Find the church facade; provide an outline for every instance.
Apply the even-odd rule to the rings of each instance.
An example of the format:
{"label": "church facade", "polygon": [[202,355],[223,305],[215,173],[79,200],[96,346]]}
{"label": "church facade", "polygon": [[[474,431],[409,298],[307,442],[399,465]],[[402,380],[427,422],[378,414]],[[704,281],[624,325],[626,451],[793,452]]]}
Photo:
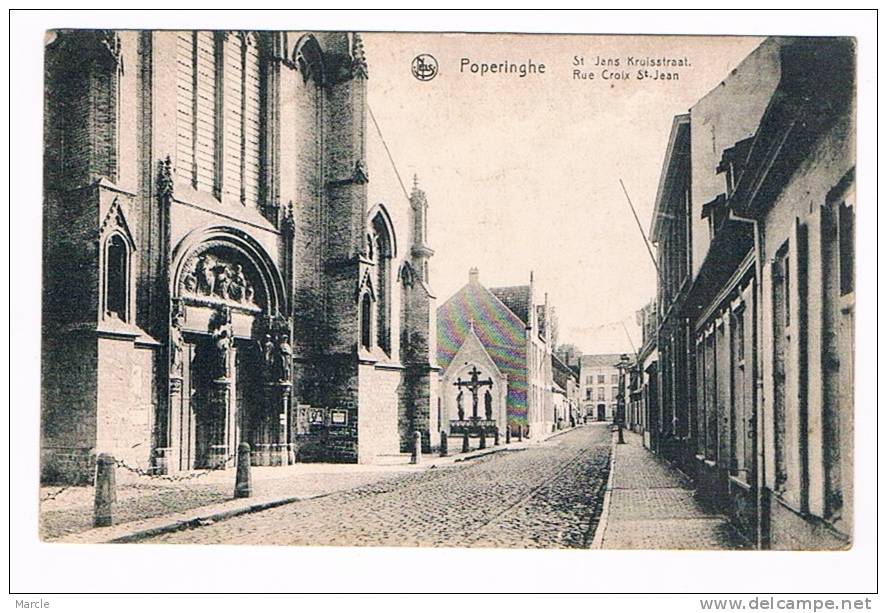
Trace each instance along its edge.
{"label": "church facade", "polygon": [[489,288],[480,283],[478,270],[474,268],[469,272],[469,282],[437,309],[437,362],[440,368],[438,421],[440,431],[449,433],[466,422],[480,420],[489,422],[501,432],[508,431],[511,436],[537,436],[551,432],[555,423],[554,380],[552,370],[552,347],[551,310],[547,299],[537,304],[532,274],[529,285]]}
{"label": "church facade", "polygon": [[241,441],[251,444],[253,465],[280,465],[303,461],[370,462],[379,455],[401,452],[416,429],[429,439],[431,409],[436,402],[435,304],[429,277],[425,194],[415,184],[408,194],[384,150],[379,127],[367,112],[368,66],[359,34],[335,33],[184,31],[82,31],[52,31],[45,49],[44,260],[42,372],[42,477],[45,482],[88,480],[97,453],[107,452],[128,464],[159,473],[225,466]]}

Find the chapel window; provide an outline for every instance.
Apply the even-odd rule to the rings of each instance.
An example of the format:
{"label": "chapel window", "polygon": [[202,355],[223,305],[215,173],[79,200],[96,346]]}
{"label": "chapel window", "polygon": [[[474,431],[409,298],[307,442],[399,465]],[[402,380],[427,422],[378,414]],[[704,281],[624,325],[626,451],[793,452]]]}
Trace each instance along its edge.
{"label": "chapel window", "polygon": [[214,34],[208,31],[177,32],[176,76],[176,172],[190,183],[194,189],[212,192],[215,187],[216,166],[217,106],[217,55]]}
{"label": "chapel window", "polygon": [[259,202],[260,177],[261,96],[259,43],[255,34],[239,32],[184,31],[176,33],[176,173],[197,190],[212,193],[216,198],[257,206]]}
{"label": "chapel window", "polygon": [[360,307],[360,319],[359,323],[360,331],[360,340],[362,347],[368,350],[371,348],[372,340],[371,332],[372,310],[372,299],[368,293],[364,293],[361,298]]}
{"label": "chapel window", "polygon": [[376,214],[371,223],[371,229],[369,253],[375,267],[376,311],[375,315],[376,323],[376,343],[384,352],[391,354],[391,328],[390,324],[391,314],[390,294],[391,290],[391,261],[393,253],[393,239],[382,213]]}
{"label": "chapel window", "polygon": [[222,98],[224,134],[222,141],[224,164],[222,170],[222,191],[225,196],[251,206],[257,206],[259,197],[260,131],[260,75],[258,42],[254,34],[238,32],[228,34],[221,43],[223,63],[222,73],[223,93]]}
{"label": "chapel window", "polygon": [[128,265],[129,256],[126,244],[122,237],[115,234],[109,238],[106,244],[105,263],[105,313],[109,316],[116,317],[125,322],[128,317],[128,290],[129,282]]}

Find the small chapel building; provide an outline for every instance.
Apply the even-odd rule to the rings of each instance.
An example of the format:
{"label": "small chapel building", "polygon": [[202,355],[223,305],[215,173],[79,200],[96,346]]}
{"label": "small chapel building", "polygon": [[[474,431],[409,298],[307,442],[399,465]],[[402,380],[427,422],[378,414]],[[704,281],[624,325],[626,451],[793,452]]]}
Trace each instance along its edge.
{"label": "small chapel building", "polygon": [[546,295],[542,303],[536,304],[532,272],[529,285],[488,288],[480,283],[478,269],[471,268],[468,283],[437,309],[437,359],[440,375],[437,423],[441,432],[450,433],[467,422],[491,422],[501,432],[531,437],[550,432],[555,422],[553,393],[551,312]]}

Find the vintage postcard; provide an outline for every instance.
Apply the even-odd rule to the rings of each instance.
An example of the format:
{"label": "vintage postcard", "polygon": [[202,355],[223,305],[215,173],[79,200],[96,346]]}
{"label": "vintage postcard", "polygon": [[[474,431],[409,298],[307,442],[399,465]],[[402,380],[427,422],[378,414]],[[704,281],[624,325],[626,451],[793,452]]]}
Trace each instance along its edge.
{"label": "vintage postcard", "polygon": [[854,544],[854,374],[856,167],[856,40],[851,37],[800,37],[410,33],[313,31],[52,29],[45,32],[40,490],[40,539],[49,542],[504,548],[845,550]]}

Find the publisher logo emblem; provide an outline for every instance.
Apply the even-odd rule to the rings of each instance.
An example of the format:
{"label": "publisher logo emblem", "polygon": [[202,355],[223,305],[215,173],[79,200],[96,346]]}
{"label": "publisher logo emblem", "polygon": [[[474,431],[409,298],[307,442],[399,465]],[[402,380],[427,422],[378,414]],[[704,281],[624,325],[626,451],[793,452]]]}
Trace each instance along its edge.
{"label": "publisher logo emblem", "polygon": [[438,73],[439,69],[437,60],[431,54],[420,54],[413,59],[411,66],[411,71],[414,77],[421,81],[431,81]]}

